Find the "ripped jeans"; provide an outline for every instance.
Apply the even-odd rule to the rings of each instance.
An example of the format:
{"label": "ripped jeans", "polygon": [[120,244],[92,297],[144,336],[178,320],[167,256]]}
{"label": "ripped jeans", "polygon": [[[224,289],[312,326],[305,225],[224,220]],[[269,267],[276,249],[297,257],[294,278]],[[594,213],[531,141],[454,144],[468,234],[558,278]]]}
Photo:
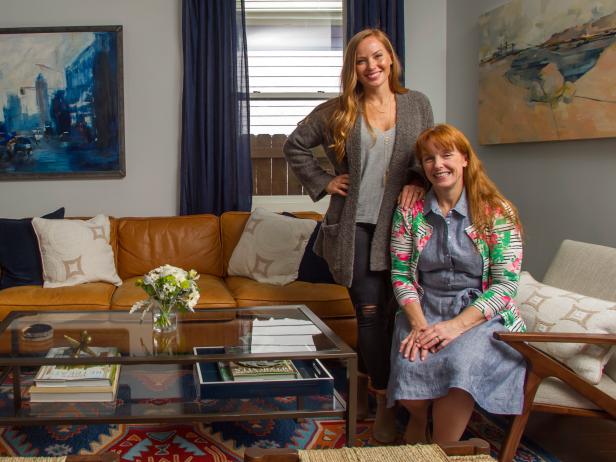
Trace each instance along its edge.
{"label": "ripped jeans", "polygon": [[386,389],[389,376],[391,343],[394,314],[393,294],[389,271],[370,271],[370,251],[375,225],[363,223],[357,223],[355,233],[355,247],[352,285],[348,289],[351,300],[355,308],[358,330],[358,351],[360,370],[367,372],[375,389]]}

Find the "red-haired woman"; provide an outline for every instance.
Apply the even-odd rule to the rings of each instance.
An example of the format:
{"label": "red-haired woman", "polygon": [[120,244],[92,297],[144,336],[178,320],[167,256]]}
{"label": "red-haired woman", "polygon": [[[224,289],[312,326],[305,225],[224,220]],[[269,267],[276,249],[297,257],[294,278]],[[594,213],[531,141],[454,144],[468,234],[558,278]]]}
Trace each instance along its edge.
{"label": "red-haired woman", "polygon": [[459,441],[476,403],[491,413],[518,414],[522,411],[525,363],[521,355],[504,343],[494,340],[491,333],[504,330],[525,331],[525,326],[513,301],[517,288],[522,257],[522,244],[517,210],[499,191],[486,174],[480,161],[464,135],[451,125],[438,125],[423,132],[416,142],[416,155],[432,188],[425,197],[408,210],[397,209],[394,215],[392,233],[392,278],[395,296],[401,309],[396,315],[388,395],[390,405],[397,401],[406,407],[411,415],[404,438],[408,443],[426,442],[428,409],[432,403],[433,442]]}
{"label": "red-haired woman", "polygon": [[[392,215],[399,195],[402,206],[407,207],[423,194],[423,187],[409,185],[415,177],[415,183],[423,184],[420,169],[415,165],[413,149],[417,135],[424,129],[434,124],[429,100],[421,93],[408,90],[400,85],[400,65],[390,41],[381,30],[367,29],[356,34],[347,44],[341,76],[342,95],[320,105],[299,124],[284,146],[285,155],[291,168],[313,200],[317,201],[327,194],[331,195],[330,204],[315,244],[315,251],[325,259],[335,281],[348,287],[358,320],[358,350],[377,395],[377,414],[373,434],[380,442],[392,442],[396,436],[393,414],[387,411],[385,393],[389,372],[388,358],[391,342],[390,327],[392,323],[389,242]],[[334,176],[320,166],[311,149],[321,145],[333,167]]]}

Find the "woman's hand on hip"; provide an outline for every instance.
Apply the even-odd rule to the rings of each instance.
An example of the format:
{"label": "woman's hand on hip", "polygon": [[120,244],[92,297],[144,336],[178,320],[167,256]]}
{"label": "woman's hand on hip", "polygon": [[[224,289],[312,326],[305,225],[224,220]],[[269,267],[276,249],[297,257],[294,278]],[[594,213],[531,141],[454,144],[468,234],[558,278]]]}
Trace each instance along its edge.
{"label": "woman's hand on hip", "polygon": [[398,204],[402,209],[406,210],[414,206],[415,203],[423,198],[425,194],[425,189],[420,186],[412,184],[408,184],[403,187],[399,195],[398,200]]}
{"label": "woman's hand on hip", "polygon": [[349,184],[349,174],[342,174],[333,178],[328,184],[325,189],[326,192],[331,195],[337,194],[342,196],[346,196]]}
{"label": "woman's hand on hip", "polygon": [[430,326],[422,330],[416,341],[420,348],[429,350],[434,353],[438,352],[449,344],[456,338],[463,334],[465,330],[460,322],[456,319],[450,319],[452,320],[443,321]]}

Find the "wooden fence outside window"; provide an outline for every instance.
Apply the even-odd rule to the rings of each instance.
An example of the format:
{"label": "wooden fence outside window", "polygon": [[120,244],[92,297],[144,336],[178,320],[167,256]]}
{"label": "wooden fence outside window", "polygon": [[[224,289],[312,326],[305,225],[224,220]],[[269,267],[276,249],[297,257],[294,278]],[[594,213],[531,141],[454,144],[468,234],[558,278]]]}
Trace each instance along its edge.
{"label": "wooden fence outside window", "polygon": [[[273,135],[265,134],[251,135],[251,153],[253,169],[253,195],[305,195],[304,189],[288,166],[283,153],[283,147],[288,135],[278,134]],[[333,174],[333,168],[320,147],[315,149],[315,154],[321,166],[327,171]]]}

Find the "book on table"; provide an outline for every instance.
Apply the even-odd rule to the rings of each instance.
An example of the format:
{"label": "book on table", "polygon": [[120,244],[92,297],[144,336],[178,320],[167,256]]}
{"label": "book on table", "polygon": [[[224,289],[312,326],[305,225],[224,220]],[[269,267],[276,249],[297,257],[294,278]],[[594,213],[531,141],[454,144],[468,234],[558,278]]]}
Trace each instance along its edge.
{"label": "book on table", "polygon": [[300,374],[291,360],[287,359],[283,360],[252,361],[224,362],[219,362],[218,366],[220,373],[222,379],[226,381],[232,380],[237,382],[246,381],[285,380],[295,379],[300,378]]}
{"label": "book on table", "polygon": [[110,402],[115,401],[119,382],[119,366],[115,371],[111,378],[111,384],[102,386],[72,386],[68,385],[63,387],[50,387],[34,385],[30,387],[30,402],[34,403],[51,402]]}
{"label": "book on table", "polygon": [[[270,376],[260,377],[243,380],[234,380],[227,360],[196,362],[194,366],[194,382],[196,386],[197,397],[202,400],[211,400],[273,396],[334,395],[334,383],[333,378],[318,359],[309,358],[290,360],[297,371],[297,377],[277,379]],[[231,347],[218,346],[214,347],[193,347],[194,355],[222,355],[233,352],[242,352],[242,346],[238,349]]]}
{"label": "book on table", "polygon": [[[113,383],[113,378],[118,371],[120,365],[114,364],[105,364],[101,365],[45,365],[40,368],[34,379],[36,387],[51,387],[55,388],[74,387],[96,387],[111,386]],[[63,358],[70,357],[71,353],[71,349],[67,347],[51,348],[45,357],[52,358]],[[118,350],[114,347],[91,347],[91,350],[99,356],[118,356]]]}
{"label": "book on table", "polygon": [[[117,390],[120,372],[120,364],[87,365],[46,365],[41,367],[34,378],[34,383],[29,390],[31,402],[106,402],[114,401]],[[119,353],[117,347],[89,347],[98,357],[117,357]],[[72,356],[72,349],[67,347],[51,348],[45,357],[52,358],[64,358]],[[81,357],[89,357],[82,353]]]}

